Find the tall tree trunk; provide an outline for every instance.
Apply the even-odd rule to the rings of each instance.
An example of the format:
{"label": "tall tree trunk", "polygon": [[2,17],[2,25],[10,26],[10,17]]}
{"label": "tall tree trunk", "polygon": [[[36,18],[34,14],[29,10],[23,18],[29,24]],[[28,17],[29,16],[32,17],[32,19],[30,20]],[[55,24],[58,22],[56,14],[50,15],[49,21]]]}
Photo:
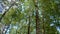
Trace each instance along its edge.
{"label": "tall tree trunk", "polygon": [[44,18],[44,14],[41,15],[43,15],[42,20],[42,22],[43,26],[41,27],[43,27],[42,32],[44,34],[45,34],[45,27]]}
{"label": "tall tree trunk", "polygon": [[40,34],[40,25],[39,21],[38,10],[36,10],[36,34]]}
{"label": "tall tree trunk", "polygon": [[43,13],[45,13],[43,7],[42,10],[42,25],[43,23],[42,28],[42,34],[46,34],[45,29],[45,25],[44,18],[46,14]]}
{"label": "tall tree trunk", "polygon": [[30,20],[30,16],[29,17],[28,29],[28,34],[30,34],[30,22],[31,24]]}
{"label": "tall tree trunk", "polygon": [[39,16],[38,7],[38,0],[34,0],[34,2],[36,13],[36,34],[40,34],[40,26],[39,18],[38,14]]}

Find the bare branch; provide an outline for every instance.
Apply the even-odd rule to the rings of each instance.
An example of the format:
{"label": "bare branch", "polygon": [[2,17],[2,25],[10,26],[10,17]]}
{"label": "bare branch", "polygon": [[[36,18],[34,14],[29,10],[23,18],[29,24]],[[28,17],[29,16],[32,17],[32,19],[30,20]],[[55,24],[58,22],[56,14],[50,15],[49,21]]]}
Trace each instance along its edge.
{"label": "bare branch", "polygon": [[6,10],[3,14],[0,19],[0,23],[2,19],[9,10],[15,3],[16,2],[12,3],[8,10]]}

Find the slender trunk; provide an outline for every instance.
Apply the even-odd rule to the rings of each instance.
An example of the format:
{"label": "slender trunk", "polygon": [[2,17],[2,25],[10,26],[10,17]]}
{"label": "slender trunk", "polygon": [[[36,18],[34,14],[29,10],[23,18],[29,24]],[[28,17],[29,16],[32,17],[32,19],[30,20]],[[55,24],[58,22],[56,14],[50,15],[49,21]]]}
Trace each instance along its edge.
{"label": "slender trunk", "polygon": [[45,27],[44,18],[42,18],[43,27],[42,25],[43,29],[43,32],[41,33],[45,34]]}
{"label": "slender trunk", "polygon": [[40,34],[40,25],[39,21],[38,10],[36,10],[36,34]]}
{"label": "slender trunk", "polygon": [[29,17],[28,29],[28,34],[30,34],[30,22],[31,24],[30,20],[30,16]]}
{"label": "slender trunk", "polygon": [[40,34],[40,27],[39,18],[38,14],[39,15],[38,11],[38,7],[35,3],[36,15],[36,34]]}
{"label": "slender trunk", "polygon": [[43,25],[42,28],[43,26],[42,30],[42,34],[45,34],[45,28],[44,17],[44,11],[43,9],[42,14],[43,18],[42,16],[42,23]]}
{"label": "slender trunk", "polygon": [[43,22],[43,34],[45,34],[45,24]]}
{"label": "slender trunk", "polygon": [[34,2],[36,13],[36,34],[40,34],[40,26],[39,18],[38,14],[39,16],[38,7],[38,0],[34,0]]}

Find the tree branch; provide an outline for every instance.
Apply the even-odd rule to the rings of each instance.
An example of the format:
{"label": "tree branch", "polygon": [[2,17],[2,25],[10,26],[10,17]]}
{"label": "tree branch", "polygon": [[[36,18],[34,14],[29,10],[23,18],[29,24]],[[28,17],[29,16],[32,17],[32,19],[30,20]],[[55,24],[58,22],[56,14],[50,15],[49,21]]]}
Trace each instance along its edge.
{"label": "tree branch", "polygon": [[9,10],[15,3],[16,2],[12,3],[8,10],[6,10],[3,14],[0,19],[0,23],[2,19]]}

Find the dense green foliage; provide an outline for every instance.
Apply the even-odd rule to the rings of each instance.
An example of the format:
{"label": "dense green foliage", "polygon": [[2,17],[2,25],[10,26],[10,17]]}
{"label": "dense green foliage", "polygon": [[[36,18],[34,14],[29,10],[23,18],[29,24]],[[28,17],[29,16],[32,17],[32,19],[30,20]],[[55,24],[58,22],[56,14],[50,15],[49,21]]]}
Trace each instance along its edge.
{"label": "dense green foliage", "polygon": [[[39,26],[37,25],[36,24],[36,17],[35,19],[36,15],[36,10],[35,3],[36,5],[35,0],[16,0],[15,2],[16,4],[10,8],[8,12],[7,12],[1,21],[1,23],[2,23],[8,26],[9,25],[11,25],[11,27],[9,31],[9,34],[27,34],[28,32],[29,23],[30,21],[30,34],[36,34],[36,26]],[[39,14],[38,12],[40,26],[40,32],[41,30],[40,34],[59,34],[59,31],[57,29],[58,26],[60,29],[60,6],[59,8],[60,4],[59,6],[60,2],[59,0],[37,0],[38,4],[37,2],[38,10]],[[13,3],[11,1],[10,4],[7,0],[3,2],[8,6],[9,6]],[[30,19],[31,20],[29,20],[29,19]],[[52,26],[52,24],[53,24],[53,25]]]}

